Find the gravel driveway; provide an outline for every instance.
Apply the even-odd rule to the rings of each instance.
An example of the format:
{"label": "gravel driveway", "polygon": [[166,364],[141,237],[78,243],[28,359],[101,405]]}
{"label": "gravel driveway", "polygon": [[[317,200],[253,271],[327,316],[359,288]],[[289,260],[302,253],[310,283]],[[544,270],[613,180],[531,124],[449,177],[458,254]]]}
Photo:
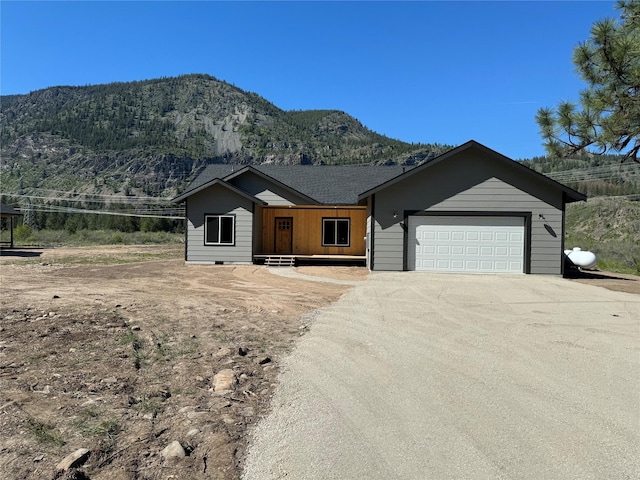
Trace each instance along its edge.
{"label": "gravel driveway", "polygon": [[247,480],[286,479],[612,479],[640,479],[640,296],[575,283],[555,277],[535,276],[442,275],[406,272],[373,274],[331,306],[318,312],[311,329],[284,363],[271,414],[255,428],[243,478]]}

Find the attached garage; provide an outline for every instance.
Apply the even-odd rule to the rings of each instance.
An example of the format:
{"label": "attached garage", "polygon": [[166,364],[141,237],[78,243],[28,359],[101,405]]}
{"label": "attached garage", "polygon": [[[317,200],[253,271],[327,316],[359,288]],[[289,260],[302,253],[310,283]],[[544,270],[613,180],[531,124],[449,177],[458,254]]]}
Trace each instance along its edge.
{"label": "attached garage", "polygon": [[361,194],[358,201],[367,206],[367,266],[374,271],[418,270],[443,272],[503,273],[514,274],[525,273],[559,275],[563,274],[563,264],[565,207],[567,203],[586,200],[584,195],[490,149],[473,140]]}
{"label": "attached garage", "polygon": [[414,215],[408,217],[407,270],[451,272],[484,273],[523,273],[525,264],[525,217],[497,216],[420,216]]}

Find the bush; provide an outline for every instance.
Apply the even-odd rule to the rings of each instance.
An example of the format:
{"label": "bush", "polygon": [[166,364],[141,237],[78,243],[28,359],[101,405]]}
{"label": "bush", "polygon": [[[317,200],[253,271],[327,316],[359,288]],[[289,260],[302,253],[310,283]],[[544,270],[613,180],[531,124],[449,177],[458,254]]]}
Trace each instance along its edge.
{"label": "bush", "polygon": [[32,236],[33,232],[30,226],[25,224],[21,224],[14,228],[14,241],[19,242],[27,243],[34,240]]}

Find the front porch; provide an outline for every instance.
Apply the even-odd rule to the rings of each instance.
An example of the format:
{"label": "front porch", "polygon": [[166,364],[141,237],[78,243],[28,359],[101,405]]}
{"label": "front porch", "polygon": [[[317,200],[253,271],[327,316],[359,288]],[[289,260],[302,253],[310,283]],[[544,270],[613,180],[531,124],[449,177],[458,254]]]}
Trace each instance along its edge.
{"label": "front porch", "polygon": [[341,265],[366,266],[366,256],[362,255],[324,255],[320,254],[312,255],[305,255],[259,254],[253,256],[253,263],[268,266],[282,266],[291,267],[303,265]]}

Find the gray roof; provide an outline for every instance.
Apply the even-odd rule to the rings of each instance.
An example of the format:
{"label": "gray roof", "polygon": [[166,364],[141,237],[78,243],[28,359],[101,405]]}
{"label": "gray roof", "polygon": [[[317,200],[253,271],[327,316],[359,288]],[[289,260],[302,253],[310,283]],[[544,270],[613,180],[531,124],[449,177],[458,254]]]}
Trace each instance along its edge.
{"label": "gray roof", "polygon": [[0,203],[0,214],[5,215],[22,215],[21,213],[12,207],[3,203]]}
{"label": "gray roof", "polygon": [[395,165],[391,166],[326,166],[298,165],[287,166],[279,165],[257,165],[245,166],[216,164],[207,166],[203,172],[193,181],[177,199],[183,199],[215,179],[224,179],[239,172],[252,169],[267,176],[288,187],[324,205],[353,205],[358,203],[358,194],[371,189],[401,174],[409,168]]}

